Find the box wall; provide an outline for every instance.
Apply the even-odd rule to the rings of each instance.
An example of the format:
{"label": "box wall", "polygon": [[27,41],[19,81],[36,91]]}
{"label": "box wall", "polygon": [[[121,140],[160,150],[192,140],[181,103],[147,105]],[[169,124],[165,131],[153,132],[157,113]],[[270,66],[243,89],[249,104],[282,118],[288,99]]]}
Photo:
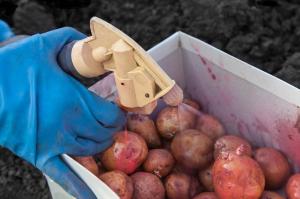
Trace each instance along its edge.
{"label": "box wall", "polygon": [[[250,140],[258,146],[273,146],[283,151],[293,162],[295,167],[299,168],[300,164],[300,116],[300,97],[299,90],[292,86],[253,67],[210,46],[199,40],[182,33],[176,33],[148,51],[152,56],[166,71],[171,77],[175,79],[184,90],[187,95],[201,102],[206,111],[218,117],[225,126],[228,133],[235,134],[240,134]],[[79,166],[71,159],[65,158],[66,162],[72,166],[87,182],[91,177],[87,170]],[[93,182],[94,187],[100,186],[97,183]],[[53,182],[51,191],[55,189]],[[54,195],[52,199],[58,199]]]}
{"label": "box wall", "polygon": [[[300,167],[300,152],[299,148],[300,144],[300,101],[297,101],[299,94],[298,89],[270,75],[219,50],[185,34],[180,34],[179,46],[182,46],[181,50],[176,51],[160,60],[159,64],[168,71],[171,71],[170,76],[180,83],[187,95],[197,100],[202,103],[204,110],[218,117],[225,126],[228,133],[233,134],[238,134],[249,140],[256,146],[271,146],[281,150],[292,160],[296,169]],[[174,67],[174,60],[178,60],[178,55],[182,55],[182,66],[178,66]]]}

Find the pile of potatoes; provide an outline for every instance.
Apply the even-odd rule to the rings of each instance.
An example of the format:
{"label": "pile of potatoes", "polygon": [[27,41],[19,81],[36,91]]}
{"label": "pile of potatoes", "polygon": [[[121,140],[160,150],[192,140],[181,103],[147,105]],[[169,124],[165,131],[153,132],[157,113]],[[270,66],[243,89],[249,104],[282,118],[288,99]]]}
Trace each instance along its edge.
{"label": "pile of potatoes", "polygon": [[226,134],[223,126],[218,119],[211,115],[202,112],[199,104],[193,100],[185,99],[183,104],[177,107],[168,106],[161,110],[154,122],[149,116],[132,113],[128,113],[127,129],[114,135],[114,143],[105,151],[92,157],[75,157],[73,158],[108,185],[122,199],[241,199],[282,199],[285,198],[274,191],[284,187],[288,199],[300,199],[300,174],[292,174],[291,167],[286,157],[279,151],[273,148],[253,148],[248,141],[241,137]]}

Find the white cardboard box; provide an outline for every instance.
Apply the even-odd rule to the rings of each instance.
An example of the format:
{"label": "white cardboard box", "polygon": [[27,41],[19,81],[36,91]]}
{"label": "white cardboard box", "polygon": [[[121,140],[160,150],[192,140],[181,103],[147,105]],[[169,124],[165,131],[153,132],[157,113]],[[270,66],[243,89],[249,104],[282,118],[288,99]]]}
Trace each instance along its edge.
{"label": "white cardboard box", "polygon": [[[249,140],[255,146],[271,146],[279,149],[285,153],[293,164],[295,171],[299,171],[300,167],[300,90],[285,82],[229,55],[205,43],[200,40],[181,32],[177,32],[148,51],[152,56],[169,75],[181,86],[188,96],[201,102],[206,111],[218,117],[225,126],[227,132],[231,134],[240,134]],[[108,187],[72,159],[65,155],[64,158],[67,162],[90,187],[95,193],[100,199],[101,191],[107,192]],[[47,178],[53,199],[64,199],[73,198],[67,194],[55,183]],[[109,195],[103,199],[111,199],[118,198],[116,195]]]}

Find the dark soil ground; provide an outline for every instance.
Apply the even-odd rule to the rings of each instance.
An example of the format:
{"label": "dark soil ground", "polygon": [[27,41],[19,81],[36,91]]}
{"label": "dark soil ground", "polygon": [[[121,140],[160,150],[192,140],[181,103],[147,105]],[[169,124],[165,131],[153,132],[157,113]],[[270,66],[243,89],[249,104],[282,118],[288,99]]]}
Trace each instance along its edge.
{"label": "dark soil ground", "polygon": [[[132,1],[124,0],[66,0],[62,1],[58,0],[51,1],[43,0],[39,1],[29,0],[0,0],[0,18],[6,20],[13,28],[16,34],[33,34],[50,30],[57,27],[72,26],[89,35],[89,19],[93,16],[97,16],[106,20],[118,27],[132,37],[146,49],[161,41],[176,31],[180,30],[199,38],[239,58],[300,88],[300,2],[296,0],[136,0]],[[0,149],[0,195],[2,199],[23,198],[50,198],[47,185],[41,174],[30,165],[14,156],[6,150]]]}

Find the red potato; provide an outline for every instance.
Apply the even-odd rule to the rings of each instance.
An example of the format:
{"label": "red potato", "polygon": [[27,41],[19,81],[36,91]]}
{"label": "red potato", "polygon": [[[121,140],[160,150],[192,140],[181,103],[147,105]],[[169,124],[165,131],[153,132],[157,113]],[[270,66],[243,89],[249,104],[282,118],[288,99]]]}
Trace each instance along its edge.
{"label": "red potato", "polygon": [[133,184],[132,179],[123,172],[119,171],[115,170],[117,171],[111,171],[100,175],[99,178],[115,192],[120,198],[121,199],[131,199],[133,195]]}
{"label": "red potato", "polygon": [[139,135],[135,133],[128,131],[123,131],[118,133],[114,137],[114,144],[102,153],[100,159],[105,168],[110,171],[113,170],[119,170],[124,172],[127,174],[131,174],[143,163],[146,158],[148,153],[148,149],[146,143],[143,138]]}
{"label": "red potato", "polygon": [[84,167],[96,176],[100,175],[99,174],[99,171],[98,166],[96,162],[92,156],[78,156],[73,158],[75,159],[75,160]]}
{"label": "red potato", "polygon": [[150,173],[144,172],[137,172],[131,176],[132,180],[133,180],[134,190],[133,199],[164,199],[165,197],[165,191],[164,187],[162,183],[158,177]]}
{"label": "red potato", "polygon": [[194,169],[198,169],[205,168],[212,161],[213,143],[211,139],[206,135],[197,130],[189,129],[177,134],[174,138],[171,144],[171,149],[172,153],[175,158],[184,168],[193,170]]}
{"label": "red potato", "polygon": [[286,193],[288,197],[288,199],[300,199],[300,174],[295,174],[291,176],[288,181],[286,185]]}
{"label": "red potato", "polygon": [[155,125],[153,120],[148,116],[147,115],[135,114],[132,114],[128,115],[127,123],[128,129],[129,130],[138,134],[144,138],[150,149],[151,148],[157,148],[161,146],[161,141],[159,136]]}
{"label": "red potato", "polygon": [[252,148],[249,142],[246,140],[240,137],[232,135],[227,135],[223,136],[218,139],[217,140],[214,145],[214,158],[217,159],[219,155],[223,153],[234,152],[239,148],[238,153],[249,156],[253,155],[252,154]]}
{"label": "red potato", "polygon": [[258,199],[261,195],[264,190],[265,180],[262,169],[260,167],[257,162],[248,156],[242,155],[238,155],[234,153],[230,153],[226,154],[222,154],[214,163],[212,172],[213,176],[213,183],[215,191],[218,197],[222,199]]}
{"label": "red potato", "polygon": [[202,191],[202,189],[198,181],[195,177],[187,175],[183,173],[171,173],[165,180],[165,186],[168,199],[188,199],[195,196],[196,195]]}
{"label": "red potato", "polygon": [[210,192],[214,191],[213,183],[212,178],[212,166],[214,165],[212,165],[207,168],[203,170],[200,170],[198,175],[199,179],[199,180],[203,186],[204,186],[207,191],[212,191]]}
{"label": "red potato", "polygon": [[172,169],[175,163],[175,161],[171,153],[168,151],[164,149],[153,149],[149,151],[147,158],[143,165],[144,171],[152,173],[158,176],[159,178],[167,176]]}
{"label": "red potato", "polygon": [[160,135],[166,139],[172,139],[175,135],[177,133],[180,131],[187,129],[193,128],[195,124],[196,119],[196,115],[191,112],[183,107],[182,105],[180,108],[176,107],[167,107],[161,110],[157,116],[156,125]]}
{"label": "red potato", "polygon": [[276,192],[268,191],[264,191],[260,199],[284,199],[284,197],[283,197],[277,193]]}
{"label": "red potato", "polygon": [[196,124],[196,129],[197,129],[204,133],[208,136],[214,141],[218,140],[217,139],[225,134],[225,131],[223,126],[218,119],[214,117],[211,115],[205,114],[205,115],[198,117]]}
{"label": "red potato", "polygon": [[218,199],[217,195],[213,192],[204,192],[199,194],[196,196],[192,198],[194,199]]}
{"label": "red potato", "polygon": [[183,98],[183,103],[192,107],[197,110],[200,110],[200,106],[201,107],[199,103],[194,100],[185,98],[184,100]]}
{"label": "red potato", "polygon": [[290,166],[287,159],[282,153],[275,149],[264,147],[266,148],[261,148],[257,149],[254,153],[254,159],[258,162],[264,173],[264,174],[266,181],[266,188],[269,189],[279,189],[287,180],[290,174]]}

